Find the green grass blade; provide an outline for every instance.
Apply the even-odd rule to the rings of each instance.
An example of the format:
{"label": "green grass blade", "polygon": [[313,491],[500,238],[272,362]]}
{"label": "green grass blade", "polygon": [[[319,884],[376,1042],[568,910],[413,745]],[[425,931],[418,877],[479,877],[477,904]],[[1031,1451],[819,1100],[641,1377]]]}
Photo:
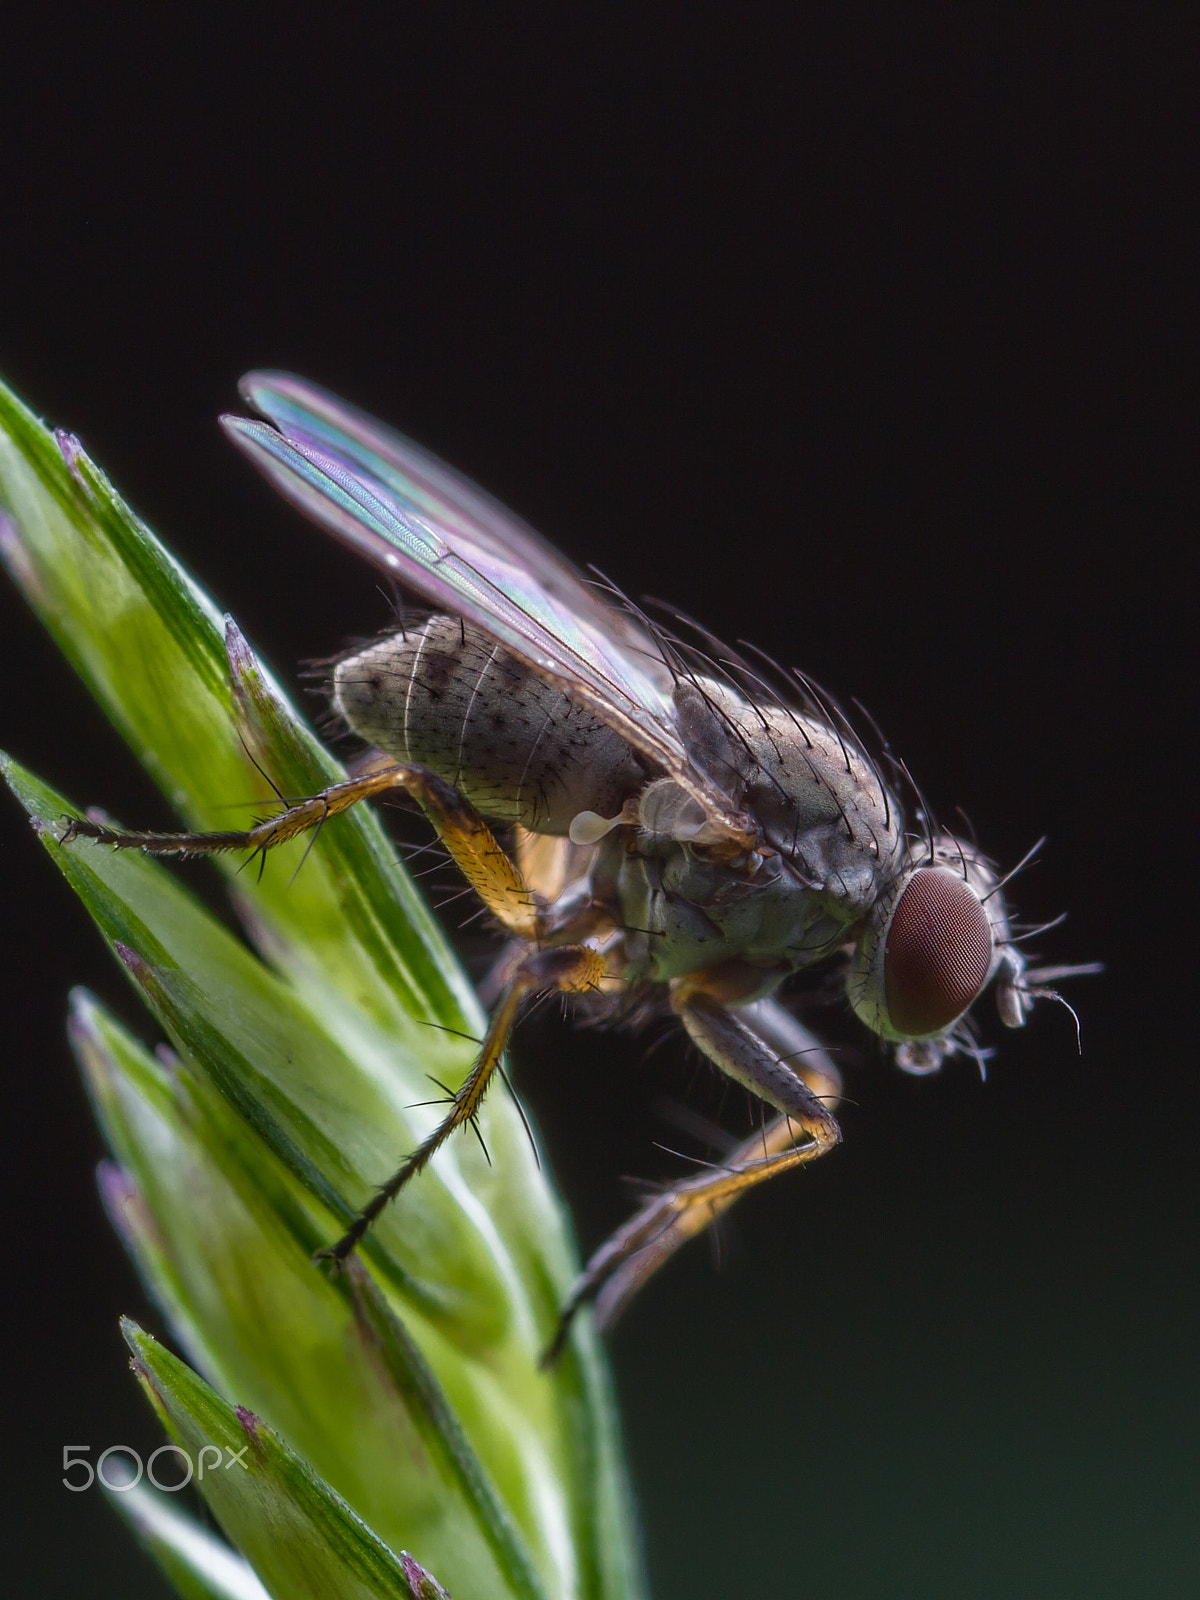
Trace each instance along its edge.
{"label": "green grass blade", "polygon": [[413,1591],[399,1558],[257,1415],[223,1400],[191,1370],[126,1318],[121,1326],[133,1355],[133,1369],[172,1439],[193,1462],[216,1460],[217,1464],[196,1479],[200,1492],[226,1532],[246,1557],[275,1600],[412,1600]]}
{"label": "green grass blade", "polygon": [[102,1170],[102,1189],[113,1221],[195,1362],[223,1389],[272,1421],[300,1453],[396,1549],[406,1542],[418,1547],[466,1592],[538,1599],[544,1594],[523,1541],[428,1364],[360,1266],[333,1281],[312,1269],[308,1257],[319,1232],[298,1185],[219,1097],[181,1061],[152,1058],[85,994],[73,1002],[71,1038],[117,1164]]}
{"label": "green grass blade", "polygon": [[[413,1111],[429,1094],[427,1074],[460,1082],[471,1055],[470,1045],[441,1030],[478,1033],[483,1022],[473,996],[375,817],[361,808],[323,830],[297,878],[291,878],[304,846],[286,846],[259,879],[232,877],[235,904],[262,959],[229,934],[182,887],[183,875],[81,842],[63,847],[44,829],[43,839],[177,1048],[190,1083],[217,1094],[274,1175],[270,1184],[295,1259],[338,1231],[429,1125],[435,1111]],[[535,1369],[575,1263],[569,1228],[513,1109],[501,1095],[485,1107],[484,1132],[494,1161],[490,1168],[468,1140],[456,1140],[382,1218],[366,1250],[383,1320],[409,1337],[549,1593],[612,1600],[642,1593],[604,1361],[589,1327],[582,1320],[562,1365],[550,1376]],[[237,632],[217,611],[125,505],[76,443],[61,443],[0,387],[0,553],[115,725],[191,827],[228,826],[227,802],[271,796],[244,749],[243,741],[286,793],[309,792],[340,774]],[[242,1334],[222,1341],[228,1296],[206,1296],[205,1280],[187,1276],[172,1286],[156,1282],[166,1256],[142,1264],[190,1347],[215,1382]],[[11,776],[31,814],[55,824],[66,803],[14,767]],[[147,1237],[169,1233],[148,1187],[142,1197]],[[216,1257],[209,1261],[207,1287],[220,1281]]]}

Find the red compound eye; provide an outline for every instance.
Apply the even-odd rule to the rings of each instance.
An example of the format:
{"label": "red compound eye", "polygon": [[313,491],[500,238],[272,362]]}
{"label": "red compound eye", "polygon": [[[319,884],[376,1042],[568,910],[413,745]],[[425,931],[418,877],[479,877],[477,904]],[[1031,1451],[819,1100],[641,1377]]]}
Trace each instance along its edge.
{"label": "red compound eye", "polygon": [[952,872],[936,868],[922,868],[915,872],[896,905],[886,937],[884,976],[887,1010],[893,1026],[901,1034],[916,1038],[935,1033],[951,1025],[974,1000],[987,980],[993,950],[992,935],[987,913],[972,889]]}

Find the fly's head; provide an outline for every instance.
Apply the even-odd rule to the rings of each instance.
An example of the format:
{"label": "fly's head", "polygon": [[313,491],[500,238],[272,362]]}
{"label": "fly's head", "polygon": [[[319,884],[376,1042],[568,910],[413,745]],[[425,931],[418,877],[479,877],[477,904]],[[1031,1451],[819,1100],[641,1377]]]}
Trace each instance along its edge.
{"label": "fly's head", "polygon": [[872,909],[853,952],[847,986],[854,1011],[872,1031],[894,1044],[896,1064],[910,1073],[923,1074],[937,1070],[946,1056],[961,1050],[979,1055],[965,1023],[968,1011],[988,984],[994,982],[997,1007],[1003,1024],[1012,1028],[1023,1025],[1036,992],[1026,982],[1025,959],[1013,941],[999,877],[975,848],[945,833],[907,859]]}

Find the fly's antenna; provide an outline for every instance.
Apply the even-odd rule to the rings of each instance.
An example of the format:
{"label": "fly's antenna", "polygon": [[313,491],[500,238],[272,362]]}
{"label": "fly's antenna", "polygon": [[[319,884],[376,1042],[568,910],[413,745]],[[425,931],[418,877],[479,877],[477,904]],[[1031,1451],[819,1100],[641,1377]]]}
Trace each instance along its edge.
{"label": "fly's antenna", "polygon": [[1077,1047],[1077,1053],[1082,1056],[1081,1022],[1078,1014],[1073,1006],[1054,989],[1044,988],[1038,997],[1050,999],[1065,1007],[1071,1016],[1075,1024]]}
{"label": "fly's antenna", "polygon": [[1000,878],[985,895],[981,896],[981,903],[984,903],[1000,890],[1019,873],[1032,863],[1038,853],[1047,842],[1047,838],[1044,834],[1026,852],[1016,865]]}
{"label": "fly's antenna", "polygon": [[[1082,1056],[1081,1025],[1079,1015],[1071,1004],[1055,989],[1038,983],[1031,984],[1027,981],[1019,987],[1019,992],[1032,999],[1049,999],[1064,1007],[1070,1014],[1075,1024],[1077,1051]],[[1102,965],[1098,963],[1081,967],[1057,969],[1046,969],[1046,973],[1027,974],[1026,977],[1041,977],[1045,975],[1058,974],[1069,976],[1078,975],[1097,970],[1102,970]]]}

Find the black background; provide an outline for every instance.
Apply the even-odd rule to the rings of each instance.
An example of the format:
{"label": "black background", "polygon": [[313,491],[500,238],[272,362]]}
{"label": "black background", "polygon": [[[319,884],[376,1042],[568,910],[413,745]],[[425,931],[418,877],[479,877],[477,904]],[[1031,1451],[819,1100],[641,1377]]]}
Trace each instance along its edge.
{"label": "black background", "polygon": [[[243,369],[278,364],[312,376],[407,429],[631,590],[666,595],[728,637],[747,636],[872,710],[944,816],[963,804],[990,853],[1010,864],[1044,831],[1050,845],[1013,894],[1031,920],[1070,911],[1045,953],[1109,967],[1069,991],[1083,1018],[1082,1059],[1066,1012],[1043,1006],[1025,1035],[1004,1037],[986,1085],[967,1063],[918,1083],[865,1056],[850,1059],[844,1149],[741,1206],[718,1274],[701,1246],[661,1277],[616,1334],[613,1353],[656,1595],[1133,1595],[1193,1593],[1197,1578],[1195,894],[1192,662],[1195,404],[1196,169],[1185,126],[1197,65],[1185,30],[1148,32],[1145,9],[1078,8],[1029,25],[991,6],[836,8],[175,7],[39,9],[37,28],[7,24],[0,109],[0,372],[52,421],[71,428],[282,674],[386,620],[373,575],[273,500],[217,434]],[[97,938],[10,806],[0,836],[4,897],[4,1303],[9,1593],[157,1596],[155,1577],[100,1500],[59,1487],[62,1444],[155,1441],[114,1324],[125,1309],[163,1331],[100,1214],[90,1174],[101,1151],[62,1039],[66,989],[85,981],[147,1031]],[[521,1036],[517,1068],[589,1248],[628,1208],[619,1175],[660,1170],[658,1095],[687,1092],[684,1052],[571,1034],[546,1020]],[[153,826],[169,819],[15,596],[0,595],[2,743],[73,796]]]}

